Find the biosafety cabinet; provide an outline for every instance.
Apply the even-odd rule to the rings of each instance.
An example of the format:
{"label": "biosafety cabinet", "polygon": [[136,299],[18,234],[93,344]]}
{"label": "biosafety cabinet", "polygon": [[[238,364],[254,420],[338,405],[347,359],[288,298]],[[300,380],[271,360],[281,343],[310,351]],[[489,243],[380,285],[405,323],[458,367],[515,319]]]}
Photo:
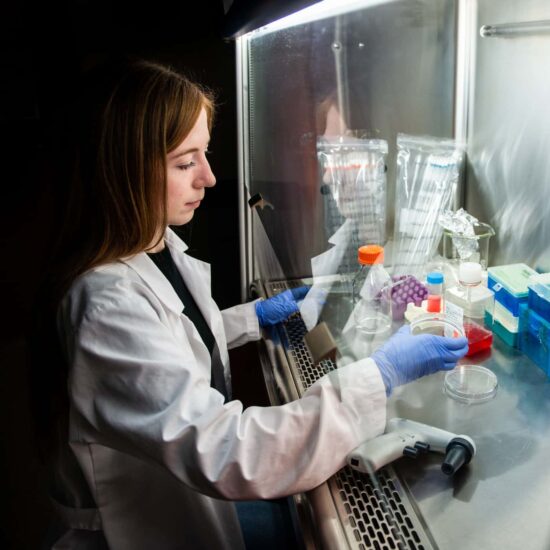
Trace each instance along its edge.
{"label": "biosafety cabinet", "polygon": [[[237,38],[240,147],[241,265],[243,299],[253,292],[267,297],[292,286],[325,282],[326,300],[313,305],[312,319],[298,316],[264,336],[260,346],[262,365],[272,403],[281,403],[297,398],[322,375],[337,368],[343,357],[356,358],[366,351],[348,348],[342,337],[349,319],[345,281],[355,270],[356,245],[368,240],[385,246],[388,269],[396,269],[403,257],[420,278],[434,256],[441,258],[441,234],[435,217],[426,233],[403,240],[403,220],[420,218],[424,228],[438,200],[454,211],[462,208],[494,229],[484,267],[522,262],[543,273],[550,270],[550,4],[545,0],[326,0]],[[442,390],[444,372],[399,387],[388,400],[388,418],[400,417],[474,438],[477,450],[473,460],[451,477],[441,472],[442,454],[428,452],[415,459],[402,457],[370,476],[348,466],[311,493],[296,496],[306,546],[331,548],[550,549],[550,522],[547,511],[550,488],[550,386],[547,375],[521,352],[495,337],[491,352],[470,361],[490,368],[498,377],[498,392],[493,400],[472,406],[449,398]],[[406,157],[418,143],[436,147],[440,159],[448,149],[459,153],[452,174],[446,161],[439,161],[433,180],[449,182],[444,197],[430,188],[413,201],[402,181],[417,169]],[[326,322],[339,355],[316,362],[304,337],[318,322]]]}

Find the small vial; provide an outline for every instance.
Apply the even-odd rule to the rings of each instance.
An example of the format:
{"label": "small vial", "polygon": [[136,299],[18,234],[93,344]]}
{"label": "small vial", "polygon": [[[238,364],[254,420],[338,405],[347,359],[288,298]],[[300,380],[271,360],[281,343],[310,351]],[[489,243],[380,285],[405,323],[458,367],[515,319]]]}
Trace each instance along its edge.
{"label": "small vial", "polygon": [[443,311],[443,295],[444,277],[442,273],[438,272],[432,272],[427,275],[427,286],[428,290],[427,307],[427,311],[433,313],[439,313]]}
{"label": "small vial", "polygon": [[442,296],[436,295],[428,295],[426,310],[431,313],[440,313],[442,310]]}

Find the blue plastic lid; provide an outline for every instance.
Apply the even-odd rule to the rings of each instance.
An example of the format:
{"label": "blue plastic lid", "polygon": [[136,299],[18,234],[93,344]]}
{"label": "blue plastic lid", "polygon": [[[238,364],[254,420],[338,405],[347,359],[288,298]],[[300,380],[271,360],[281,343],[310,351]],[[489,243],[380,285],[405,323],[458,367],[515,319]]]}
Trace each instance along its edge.
{"label": "blue plastic lid", "polygon": [[550,322],[545,319],[534,311],[528,309],[526,330],[538,340],[539,344],[547,348],[550,341]]}
{"label": "blue plastic lid", "polygon": [[550,302],[550,284],[533,283],[528,286],[529,290],[534,292],[541,298],[545,300]]}
{"label": "blue plastic lid", "polygon": [[439,284],[443,283],[444,279],[444,277],[442,273],[438,272],[432,272],[427,275],[427,282],[430,284]]}

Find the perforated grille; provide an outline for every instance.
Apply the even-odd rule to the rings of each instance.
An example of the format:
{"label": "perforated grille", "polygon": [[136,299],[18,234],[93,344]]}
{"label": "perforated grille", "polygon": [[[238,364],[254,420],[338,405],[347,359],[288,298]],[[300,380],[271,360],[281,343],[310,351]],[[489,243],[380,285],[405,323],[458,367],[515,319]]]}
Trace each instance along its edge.
{"label": "perforated grille", "polygon": [[355,540],[359,549],[393,550],[397,549],[424,550],[432,547],[426,545],[422,531],[414,524],[410,514],[409,503],[403,497],[403,490],[397,479],[389,469],[383,469],[377,473],[377,487],[369,477],[350,468],[345,468],[334,476],[333,484],[335,484]]}
{"label": "perforated grille", "polygon": [[[351,545],[362,550],[433,550],[434,546],[424,530],[404,489],[391,466],[382,469],[377,472],[374,479],[351,468],[347,467],[339,471],[328,483],[344,529]],[[325,374],[335,369],[336,365],[330,360],[325,360],[315,366],[303,340],[307,330],[300,316],[296,315],[283,325],[283,341],[293,375],[301,393]],[[267,295],[271,296],[289,288],[301,285],[302,281],[277,281],[266,284]]]}

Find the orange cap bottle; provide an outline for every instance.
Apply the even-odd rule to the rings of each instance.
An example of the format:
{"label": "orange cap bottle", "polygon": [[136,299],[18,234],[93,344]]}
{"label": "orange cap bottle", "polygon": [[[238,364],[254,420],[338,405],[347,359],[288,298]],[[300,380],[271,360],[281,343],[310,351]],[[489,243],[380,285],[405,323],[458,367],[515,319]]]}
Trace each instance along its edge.
{"label": "orange cap bottle", "polygon": [[384,247],[377,245],[365,245],[358,248],[358,260],[361,265],[370,265],[383,263],[384,259]]}

